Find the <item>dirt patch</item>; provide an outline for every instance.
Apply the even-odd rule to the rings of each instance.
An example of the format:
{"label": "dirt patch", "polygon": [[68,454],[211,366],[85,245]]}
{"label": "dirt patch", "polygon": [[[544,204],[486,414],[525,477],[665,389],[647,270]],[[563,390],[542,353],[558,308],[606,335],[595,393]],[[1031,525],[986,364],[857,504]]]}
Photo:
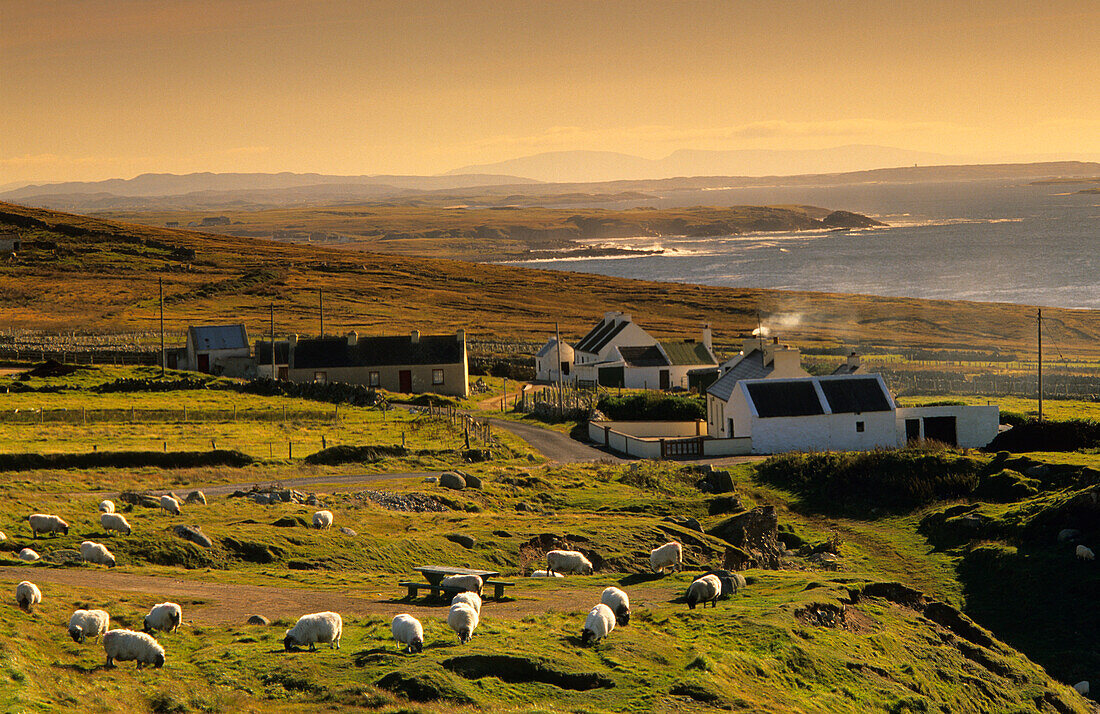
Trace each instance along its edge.
{"label": "dirt patch", "polygon": [[524,683],[537,681],[564,689],[583,691],[599,688],[614,688],[614,682],[604,675],[590,672],[565,672],[546,661],[506,655],[470,655],[448,659],[441,662],[444,668],[468,679],[480,679],[486,677],[495,677],[509,683]]}

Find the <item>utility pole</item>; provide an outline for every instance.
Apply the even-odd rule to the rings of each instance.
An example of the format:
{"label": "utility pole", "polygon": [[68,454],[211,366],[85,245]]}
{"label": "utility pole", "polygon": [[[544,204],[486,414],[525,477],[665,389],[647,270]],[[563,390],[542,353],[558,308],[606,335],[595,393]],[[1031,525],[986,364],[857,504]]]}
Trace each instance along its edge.
{"label": "utility pole", "polygon": [[1038,422],[1043,422],[1043,393],[1042,370],[1042,316],[1040,307],[1037,316],[1038,357],[1037,367],[1038,383]]}
{"label": "utility pole", "polygon": [[160,302],[160,356],[161,376],[165,377],[165,366],[166,360],[164,326],[164,306],[163,283],[163,277],[158,278]]}
{"label": "utility pole", "polygon": [[272,377],[273,382],[277,378],[275,346],[274,324],[273,301],[270,306],[270,337],[271,355]]}
{"label": "utility pole", "polygon": [[559,415],[563,415],[563,411],[564,407],[563,400],[562,373],[561,350],[561,342],[558,322],[555,322],[555,338],[557,355],[558,391],[558,397]]}
{"label": "utility pole", "polygon": [[325,333],[324,332],[324,324],[323,301],[323,289],[318,289],[319,304],[320,326],[320,337],[323,338]]}

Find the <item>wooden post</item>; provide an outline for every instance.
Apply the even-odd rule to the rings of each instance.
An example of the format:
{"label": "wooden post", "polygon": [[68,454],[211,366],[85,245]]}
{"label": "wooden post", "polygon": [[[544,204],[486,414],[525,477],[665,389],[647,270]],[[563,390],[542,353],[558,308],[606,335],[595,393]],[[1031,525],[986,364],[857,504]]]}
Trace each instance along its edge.
{"label": "wooden post", "polygon": [[233,421],[236,422],[237,420],[237,407],[235,403],[233,406]]}
{"label": "wooden post", "polygon": [[288,458],[293,458],[293,446],[292,441],[288,441]]}

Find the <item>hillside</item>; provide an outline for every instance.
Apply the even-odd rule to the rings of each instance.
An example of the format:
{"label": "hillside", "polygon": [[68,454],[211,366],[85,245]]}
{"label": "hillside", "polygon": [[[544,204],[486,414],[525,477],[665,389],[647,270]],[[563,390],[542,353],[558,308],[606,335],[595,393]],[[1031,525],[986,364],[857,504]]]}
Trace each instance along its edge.
{"label": "hillside", "polygon": [[[317,289],[324,289],[327,329],[393,334],[416,328],[429,333],[464,328],[473,335],[543,340],[557,321],[564,335],[575,338],[584,333],[605,310],[630,311],[639,322],[659,336],[694,335],[702,322],[710,323],[719,339],[731,340],[757,326],[758,321],[781,328],[784,338],[805,344],[863,341],[878,345],[998,349],[1030,353],[1033,345],[1034,310],[1018,305],[721,288],[653,282],[434,259],[362,253],[181,230],[159,229],[0,203],[0,225],[15,226],[26,243],[17,259],[0,264],[0,294],[4,304],[5,328],[95,331],[152,330],[157,324],[157,279],[163,279],[167,297],[166,324],[173,330],[200,323],[244,321],[254,337],[267,331],[269,305],[275,303],[277,332],[316,332]],[[1050,309],[1043,314],[1063,334],[1062,349],[1082,357],[1100,354],[1100,323],[1094,311]]]}

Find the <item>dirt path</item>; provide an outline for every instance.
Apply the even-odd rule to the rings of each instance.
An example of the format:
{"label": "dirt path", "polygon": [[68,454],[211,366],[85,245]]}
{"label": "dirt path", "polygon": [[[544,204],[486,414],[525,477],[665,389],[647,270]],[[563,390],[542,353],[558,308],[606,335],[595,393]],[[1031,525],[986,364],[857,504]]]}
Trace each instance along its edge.
{"label": "dirt path", "polygon": [[[167,600],[184,601],[185,620],[197,625],[243,625],[251,614],[260,614],[271,619],[295,619],[304,613],[328,610],[339,612],[344,618],[368,615],[391,616],[405,611],[418,617],[446,617],[444,605],[425,605],[400,601],[404,590],[395,585],[380,592],[377,587],[340,590],[320,590],[307,587],[291,587],[227,584],[88,568],[62,569],[20,566],[0,568],[0,588],[9,593],[22,580],[74,589],[110,591],[113,599],[123,592],[146,597],[150,604]],[[482,616],[513,620],[548,612],[585,612],[599,599],[600,593],[612,581],[594,577],[555,579],[555,587],[524,593],[523,578],[512,578],[517,599],[498,602],[486,599]],[[679,586],[654,582],[630,587],[632,606],[636,610],[648,603],[664,604],[681,594]],[[75,593],[66,595],[66,599],[79,599]],[[202,604],[185,604],[200,599]]]}

